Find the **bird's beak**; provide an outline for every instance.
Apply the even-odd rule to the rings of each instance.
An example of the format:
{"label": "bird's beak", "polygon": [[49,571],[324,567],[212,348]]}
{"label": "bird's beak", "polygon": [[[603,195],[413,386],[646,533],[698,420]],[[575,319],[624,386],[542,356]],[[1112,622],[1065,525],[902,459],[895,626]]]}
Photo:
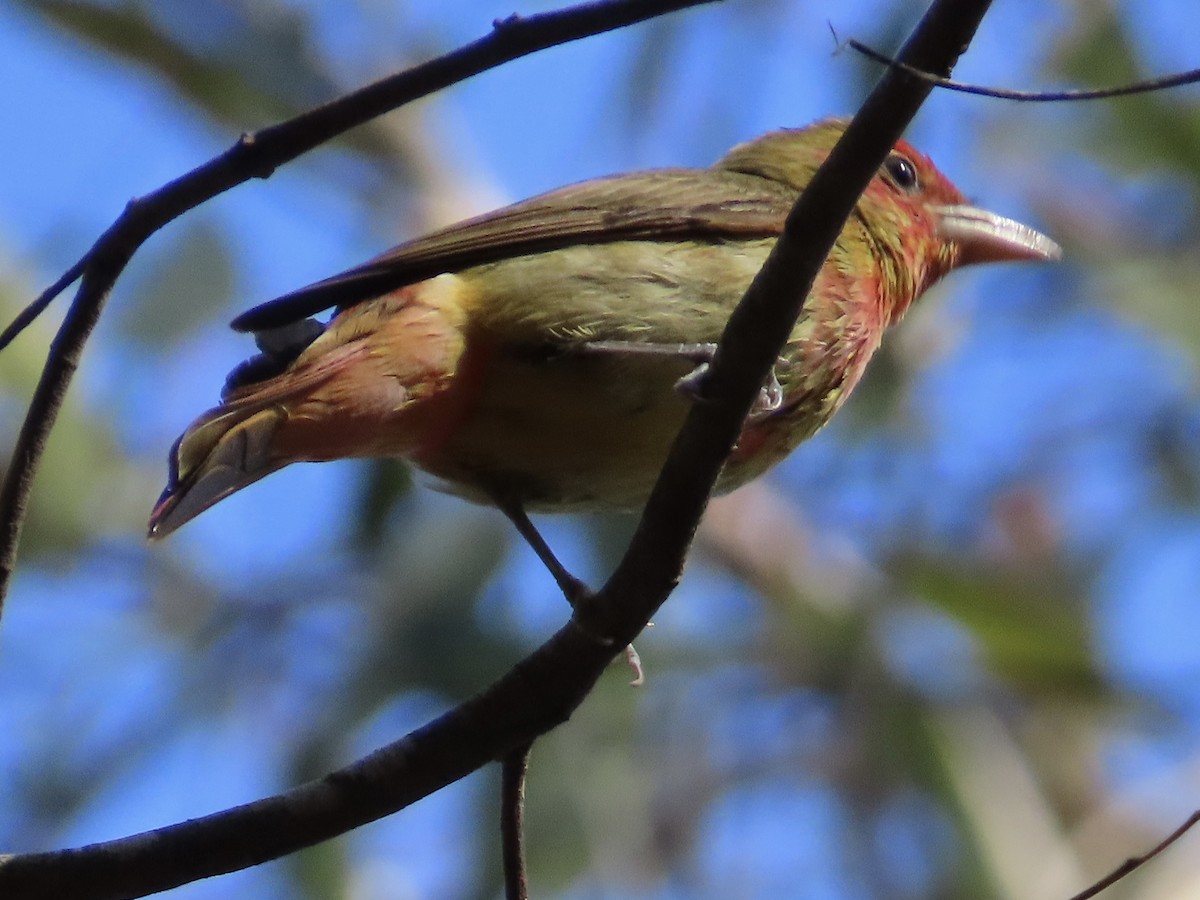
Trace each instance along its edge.
{"label": "bird's beak", "polygon": [[966,205],[948,205],[935,208],[939,218],[937,229],[939,237],[957,244],[961,250],[958,265],[989,262],[1030,260],[1035,261],[1054,261],[1061,258],[1062,250],[1053,240],[1028,226],[977,207]]}

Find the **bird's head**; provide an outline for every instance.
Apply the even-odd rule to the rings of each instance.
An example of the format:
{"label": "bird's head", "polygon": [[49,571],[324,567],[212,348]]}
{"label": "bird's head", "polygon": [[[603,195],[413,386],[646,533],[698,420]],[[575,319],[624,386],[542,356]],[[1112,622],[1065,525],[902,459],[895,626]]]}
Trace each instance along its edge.
{"label": "bird's head", "polygon": [[[880,265],[889,296],[887,320],[894,323],[916,298],[955,267],[976,263],[1025,260],[1048,261],[1061,258],[1061,250],[1055,242],[1028,226],[969,203],[962,193],[941,173],[929,158],[903,140],[898,142],[858,202],[843,236],[861,232]],[[844,132],[849,120],[831,119],[803,128],[777,131],[735,148],[717,165],[730,169],[759,175],[803,190]]]}

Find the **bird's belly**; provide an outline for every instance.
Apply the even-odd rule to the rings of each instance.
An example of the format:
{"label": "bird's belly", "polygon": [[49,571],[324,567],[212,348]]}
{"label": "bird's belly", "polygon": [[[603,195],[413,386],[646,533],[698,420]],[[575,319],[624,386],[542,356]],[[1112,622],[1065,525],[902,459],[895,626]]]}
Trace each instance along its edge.
{"label": "bird's belly", "polygon": [[[693,364],[684,359],[576,357],[536,360],[472,350],[459,374],[477,383],[454,429],[409,458],[419,467],[443,480],[445,489],[478,502],[490,502],[498,493],[534,511],[557,512],[639,508],[647,499],[692,402],[675,387],[679,379],[691,371]],[[844,372],[830,372],[827,380],[792,387],[778,412],[747,423],[715,487],[717,494],[733,490],[774,466],[828,421],[853,383],[845,384]]]}
{"label": "bird's belly", "polygon": [[560,511],[636,507],[645,501],[688,410],[689,402],[674,386],[694,365],[683,359],[576,356],[536,359],[474,347],[462,370],[469,379],[472,367],[478,369],[473,397],[456,428],[439,444],[427,447],[411,458],[421,468],[446,481],[448,490],[482,502],[499,492],[533,510]]}

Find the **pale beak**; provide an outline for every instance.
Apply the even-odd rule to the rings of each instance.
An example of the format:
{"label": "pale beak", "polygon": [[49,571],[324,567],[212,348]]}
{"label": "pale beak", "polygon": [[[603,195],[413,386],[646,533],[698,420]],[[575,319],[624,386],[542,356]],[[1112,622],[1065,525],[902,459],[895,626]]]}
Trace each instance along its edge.
{"label": "pale beak", "polygon": [[962,249],[957,265],[1003,261],[1054,261],[1062,258],[1062,250],[1053,240],[1028,226],[977,207],[966,205],[949,205],[934,208],[939,218],[937,229],[939,237],[957,244]]}

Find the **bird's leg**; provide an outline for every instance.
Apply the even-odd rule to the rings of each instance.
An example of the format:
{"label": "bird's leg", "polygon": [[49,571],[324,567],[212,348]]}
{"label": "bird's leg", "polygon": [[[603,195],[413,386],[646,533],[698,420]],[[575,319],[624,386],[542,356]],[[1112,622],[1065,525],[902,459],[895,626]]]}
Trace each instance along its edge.
{"label": "bird's leg", "polygon": [[522,537],[546,567],[562,591],[572,608],[577,608],[579,604],[592,596],[593,592],[584,582],[571,574],[561,563],[528,517],[522,505],[499,497],[495,497],[496,504],[509,519]]}
{"label": "bird's leg", "polygon": [[[691,362],[694,368],[675,383],[676,390],[693,401],[705,401],[705,384],[717,346],[714,342],[683,343],[675,344],[612,340],[600,340],[582,343],[570,349],[592,354],[611,354],[671,357]],[[779,409],[783,401],[783,389],[773,368],[761,390],[747,418],[752,423],[767,417]]]}
{"label": "bird's leg", "polygon": [[[573,609],[577,609],[581,603],[593,595],[592,590],[581,580],[572,575],[557,558],[543,537],[530,520],[522,505],[499,493],[493,493],[493,499],[499,509],[507,516],[524,540],[534,551],[553,577]],[[639,655],[633,645],[629,643],[624,650],[626,662],[633,674],[630,686],[641,686],[646,679]]]}

